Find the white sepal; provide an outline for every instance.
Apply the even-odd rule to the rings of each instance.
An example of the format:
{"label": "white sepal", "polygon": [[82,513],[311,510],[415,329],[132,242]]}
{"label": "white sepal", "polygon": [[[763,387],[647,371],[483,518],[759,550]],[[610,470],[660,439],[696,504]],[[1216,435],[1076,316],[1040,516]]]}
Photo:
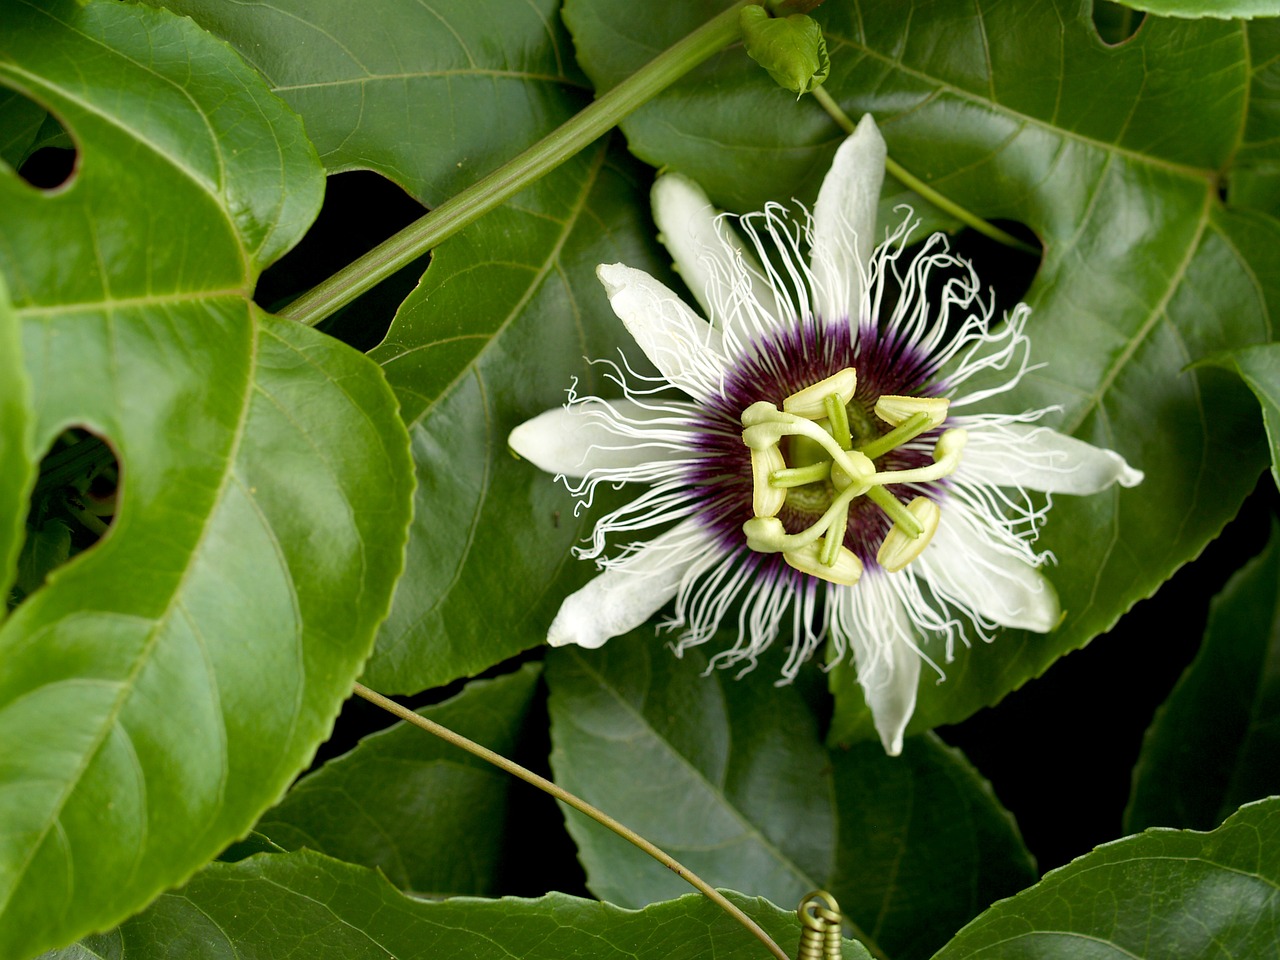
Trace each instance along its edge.
{"label": "white sepal", "polygon": [[549,629],[547,640],[551,646],[577,645],[591,650],[600,647],[608,640],[640,626],[676,595],[685,574],[702,552],[690,546],[690,540],[705,538],[701,527],[696,521],[686,520],[638,548],[626,557],[612,562],[602,573],[565,599]]}
{"label": "white sepal", "polygon": [[1053,629],[1061,619],[1057,595],[1049,581],[1028,561],[997,540],[987,524],[976,518],[969,507],[952,498],[943,505],[941,520],[932,542],[915,562],[916,569],[933,591],[991,623],[1043,633]]}
{"label": "white sepal", "polygon": [[1118,454],[1048,428],[1025,423],[985,424],[971,431],[962,469],[966,481],[999,486],[1014,486],[1036,491],[1082,495],[1097,493],[1118,482],[1122,487],[1133,487],[1143,481],[1144,473],[1133,468]]}
{"label": "white sepal", "polygon": [[607,293],[614,311],[642,350],[666,380],[697,399],[705,398],[718,391],[726,375],[729,362],[725,355],[722,335],[705,320],[699,317],[670,289],[644,272],[621,264],[600,264],[596,272]]}
{"label": "white sepal", "polygon": [[813,213],[814,236],[811,257],[811,270],[814,288],[812,296],[815,313],[827,324],[842,322],[847,315],[855,329],[860,319],[858,313],[867,273],[876,244],[875,227],[877,209],[885,171],[886,145],[871,115],[867,114],[837,151],[831,168],[822,184]]}
{"label": "white sepal", "polygon": [[847,637],[857,668],[857,677],[883,746],[888,755],[897,757],[902,751],[904,731],[914,711],[922,660],[915,644],[917,635],[910,618],[897,593],[886,584],[883,576],[868,576],[856,588],[864,593],[858,598],[853,591],[845,591],[839,602],[869,604],[873,609],[877,624],[874,637],[869,631],[855,630]]}
{"label": "white sepal", "polygon": [[580,478],[598,470],[623,471],[660,461],[688,459],[688,450],[678,443],[681,432],[693,436],[692,431],[677,431],[666,412],[644,407],[634,401],[589,399],[566,407],[551,409],[523,423],[510,433],[508,443],[513,452],[543,470],[557,475]]}
{"label": "white sepal", "polygon": [[659,238],[673,258],[675,267],[715,328],[723,332],[735,311],[735,306],[742,297],[748,296],[763,307],[774,303],[774,297],[754,257],[726,220],[713,206],[700,186],[677,172],[658,177],[651,191],[652,212],[660,233]]}

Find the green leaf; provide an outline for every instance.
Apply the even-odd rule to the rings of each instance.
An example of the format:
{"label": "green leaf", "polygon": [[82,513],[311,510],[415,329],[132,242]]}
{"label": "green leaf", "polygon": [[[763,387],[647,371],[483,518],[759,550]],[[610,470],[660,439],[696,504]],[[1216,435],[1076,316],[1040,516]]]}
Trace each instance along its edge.
{"label": "green leaf", "polygon": [[[51,519],[44,522],[36,529],[29,529],[18,563],[18,572],[13,588],[20,597],[24,597],[39,588],[51,572],[69,559],[71,552],[71,530],[61,519]],[[21,517],[20,507],[14,515]]]}
{"label": "green leaf", "polygon": [[1047,876],[1034,887],[990,909],[937,954],[935,960],[978,960],[982,958],[1096,958],[1120,956],[1135,958],[1272,957],[1280,932],[1280,799],[1274,798],[1242,808],[1217,829],[1207,833],[1158,829],[1104,845]]}
{"label": "green leaf", "polygon": [[575,380],[582,395],[603,390],[607,368],[586,366],[584,357],[609,357],[622,329],[593,273],[598,263],[622,261],[658,269],[650,252],[650,227],[641,213],[645,198],[630,169],[613,164],[604,140],[439,247],[419,287],[405,300],[384,342],[369,354],[384,366],[410,428],[420,484],[405,574],[365,676],[367,684],[384,692],[412,692],[476,673],[542,641],[561,600],[594,572],[590,564],[575,561],[570,551],[590,531],[590,517],[575,515],[575,503],[560,483],[508,452],[506,435],[523,420],[561,403]]}
{"label": "green leaf", "polygon": [[1275,0],[1114,0],[1119,4],[1138,10],[1161,16],[1188,18],[1214,18],[1225,19],[1263,17],[1273,18],[1280,15],[1280,3]]}
{"label": "green leaf", "polygon": [[586,84],[577,70],[553,0],[435,0],[430,5],[412,0],[278,0],[270,4],[229,4],[220,0],[146,0],[188,15],[207,29],[229,41],[267,79],[273,90],[302,116],[327,170],[372,169],[392,179],[431,208],[478,180],[556,127],[585,102]]}
{"label": "green leaf", "polygon": [[1280,754],[1280,539],[1273,523],[1271,541],[1266,550],[1236,574],[1213,603],[1202,649],[1161,709],[1146,736],[1125,818],[1126,833],[1155,826],[1209,829],[1243,803],[1280,793],[1280,769],[1274,761]]}
{"label": "green leaf", "polygon": [[[584,357],[609,357],[622,330],[592,272],[599,262],[653,263],[648,205],[633,162],[608,158],[603,142],[434,251],[432,265],[372,356],[385,366],[411,431],[418,486],[405,575],[363,680],[380,691],[412,693],[471,675],[541,642],[560,600],[592,572],[568,553],[590,528],[562,487],[507,452],[506,435],[520,422],[562,402],[575,376],[586,393],[603,384],[603,370],[586,366]],[[268,7],[231,5],[212,0],[167,1],[235,45],[301,114],[330,171],[364,166],[382,173],[431,206],[471,183],[568,118],[583,102],[581,80],[551,0],[451,0],[426,7],[410,0],[358,4],[294,0]]]}
{"label": "green leaf", "polygon": [[[265,814],[256,829],[287,850],[309,848],[349,862],[377,868],[396,886],[423,896],[492,895],[503,848],[517,846],[519,839],[502,828],[508,818],[509,792],[518,781],[491,765],[411,725],[402,723],[364,739],[357,747],[299,781],[279,806]],[[419,713],[508,757],[515,751],[540,669],[528,664],[515,673],[498,679],[471,683],[457,697]]]}
{"label": "green leaf", "polygon": [[1280,139],[1280,19],[1260,19],[1245,24],[1250,60],[1250,84],[1245,126],[1239,147],[1227,172],[1227,198],[1232,205],[1255,208],[1274,216],[1280,215],[1280,152],[1276,146]]}
{"label": "green leaf", "polygon": [[68,426],[83,425],[107,440],[121,465],[120,500],[112,529],[99,543],[64,566],[19,607],[0,632],[0,956],[20,956],[120,921],[242,835],[300,771],[324,738],[372,643],[401,563],[412,481],[406,439],[392,396],[374,363],[314,331],[264,315],[249,299],[259,271],[295,243],[320,206],[321,170],[298,120],[226,46],[172,14],[119,3],[18,2],[0,18],[0,82],[45,105],[74,136],[82,157],[72,184],[47,194],[0,170],[0,267],[16,306],[36,419],[25,448],[31,459]]}
{"label": "green leaf", "polygon": [[[766,953],[761,943],[717,907],[696,893],[637,912],[554,892],[538,899],[482,900],[462,897],[433,903],[404,896],[376,872],[336,861],[309,850],[295,853],[257,856],[232,864],[211,864],[179,891],[163,896],[146,912],[111,933],[86,939],[81,946],[47,955],[45,960],[68,960],[90,956],[127,956],[133,960],[239,960],[244,957],[305,956],[314,960],[471,960],[478,957],[519,960],[563,960],[568,957],[632,960],[757,960]],[[800,934],[794,911],[784,911],[765,901],[734,894],[730,897],[793,956]],[[847,960],[866,960],[867,954],[859,945],[845,940],[840,955]]]}
{"label": "green leaf", "polygon": [[[926,958],[994,899],[1014,893],[1036,878],[1012,820],[963,757],[931,736],[909,740],[901,757],[888,758],[877,742],[848,751],[823,749],[815,721],[793,686],[774,687],[774,665],[764,664],[738,681],[719,671],[705,677],[706,659],[695,650],[679,662],[644,630],[594,651],[552,650],[547,662],[553,745],[552,764],[558,783],[636,829],[715,886],[747,887],[775,902],[791,903],[818,886],[835,895],[859,938],[878,956]],[[635,907],[679,894],[680,880],[635,849],[574,812],[565,816],[595,894],[609,901]]]}
{"label": "green leaf", "polygon": [[[6,518],[0,524],[0,593],[6,600],[18,574],[19,558],[23,551],[27,499],[34,481],[37,465],[31,449],[30,434],[33,427],[33,412],[31,408],[31,385],[24,366],[21,344],[21,325],[8,299],[4,277],[0,272],[0,464],[5,465],[0,472],[0,518]],[[0,624],[8,609],[0,607]]]}
{"label": "green leaf", "polygon": [[16,169],[28,155],[48,114],[43,107],[14,90],[0,88],[0,163],[5,163]]}
{"label": "green leaf", "polygon": [[[1236,373],[1253,392],[1261,405],[1263,422],[1270,445],[1272,462],[1271,471],[1276,483],[1280,486],[1280,344],[1271,343],[1249,347],[1227,353],[1217,354],[1202,361],[1203,365],[1220,367]],[[1277,274],[1268,274],[1273,280]]]}
{"label": "green leaf", "polygon": [[[1037,548],[1052,551],[1058,562],[1048,570],[1068,617],[1050,635],[1000,634],[994,646],[977,643],[949,664],[934,644],[925,648],[946,669],[946,683],[924,670],[912,731],[958,721],[1044,671],[1056,658],[1085,644],[1200,551],[1235,512],[1264,462],[1246,396],[1213,371],[1185,369],[1189,363],[1216,352],[1270,339],[1279,302],[1272,269],[1280,234],[1276,220],[1223,207],[1217,188],[1220,172],[1232,162],[1249,109],[1248,34],[1240,23],[1149,19],[1131,41],[1114,48],[1100,43],[1085,5],[1065,1],[975,7],[963,0],[927,4],[825,4],[814,13],[825,28],[833,69],[824,87],[852,116],[873,111],[896,161],[981,217],[1017,219],[1033,229],[1044,244],[1044,259],[1029,292],[1033,362],[1046,364],[987,405],[992,411],[1058,408],[1041,422],[1119,452],[1147,475],[1141,487],[1080,498],[1058,497]],[[730,50],[631,116],[622,126],[633,151],[650,163],[670,165],[706,185],[714,198],[733,209],[758,209],[763,200],[811,196],[842,134],[814,102],[795,103],[759,75],[743,52]],[[705,11],[681,5],[662,17],[641,16],[620,0],[568,0],[565,14],[589,76],[609,86]],[[856,684],[844,683],[832,735],[838,741],[874,735]]]}

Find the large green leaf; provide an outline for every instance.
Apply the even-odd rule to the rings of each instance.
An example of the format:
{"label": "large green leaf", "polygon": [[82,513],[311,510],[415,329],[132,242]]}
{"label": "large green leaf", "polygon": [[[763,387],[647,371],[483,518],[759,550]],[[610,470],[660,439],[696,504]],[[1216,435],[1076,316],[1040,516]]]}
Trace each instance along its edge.
{"label": "large green leaf", "polygon": [[410,427],[420,483],[407,567],[366,676],[369,684],[383,691],[411,692],[475,673],[541,641],[561,599],[593,572],[589,564],[576,562],[570,552],[590,529],[561,484],[507,452],[506,436],[519,422],[561,402],[576,377],[580,393],[596,392],[608,371],[588,367],[583,358],[607,356],[621,329],[593,272],[600,262],[653,263],[643,209],[645,195],[626,169],[612,164],[604,140],[439,247],[420,285],[404,302],[386,338],[370,355],[384,366]]}
{"label": "large green leaf", "polygon": [[189,15],[206,28],[231,42],[247,61],[259,69],[275,91],[301,115],[328,171],[371,168],[394,180],[428,206],[434,206],[485,175],[554,128],[585,101],[586,84],[574,64],[554,0],[436,0],[429,5],[414,0],[278,0],[270,4],[229,4],[219,0],[146,0]]}
{"label": "large green leaf", "polygon": [[[277,807],[265,814],[256,829],[284,849],[309,848],[346,861],[380,869],[396,886],[425,896],[493,895],[503,848],[516,845],[519,838],[502,829],[508,818],[509,792],[519,782],[491,765],[410,725],[402,723],[364,739],[358,746],[300,781]],[[457,697],[419,713],[504,755],[514,753],[538,676],[538,667],[530,665],[497,680],[473,682]]]}
{"label": "large green leaf", "polygon": [[375,365],[336,341],[261,313],[249,299],[259,271],[297,241],[320,204],[321,170],[299,121],[226,46],[172,14],[117,3],[9,2],[0,21],[0,81],[50,109],[75,138],[81,162],[70,186],[45,194],[0,169],[0,267],[16,307],[36,418],[26,452],[32,458],[69,425],[83,425],[106,439],[120,461],[122,480],[114,526],[98,544],[59,570],[18,608],[0,632],[0,953],[18,957],[116,922],[185,877],[250,825],[308,762],[365,659],[400,566],[413,477],[393,397]]}
{"label": "large green leaf", "polygon": [[[587,392],[604,380],[583,358],[609,356],[622,332],[593,273],[596,264],[621,260],[655,268],[646,197],[633,164],[609,158],[603,142],[439,248],[419,288],[404,302],[384,343],[370,353],[385,367],[412,433],[419,486],[405,574],[364,679],[384,692],[414,692],[472,674],[542,641],[560,599],[592,572],[568,555],[588,529],[586,517],[575,517],[573,500],[547,476],[508,455],[505,436],[522,421],[562,402],[575,376]],[[375,4],[292,2],[269,7],[229,5],[211,0],[165,0],[235,44],[301,114],[330,171],[366,166],[391,178],[429,205],[470,184],[563,121],[584,103],[582,79],[572,61],[553,1],[504,0],[423,5],[405,0],[379,0]],[[304,42],[314,55],[296,56]]]}
{"label": "large green leaf", "polygon": [[[433,903],[404,896],[376,872],[336,861],[310,851],[259,855],[235,864],[211,864],[180,890],[164,896],[146,912],[110,933],[85,939],[81,945],[47,955],[46,960],[128,956],[132,960],[211,960],[303,956],[313,960],[469,960],[477,959],[563,960],[567,957],[631,960],[755,960],[768,954],[757,939],[697,893],[638,912],[555,893],[536,899],[482,900],[462,897]],[[800,930],[793,911],[783,911],[765,900],[732,895],[735,902],[793,956]],[[868,960],[860,945],[845,940],[840,955],[847,960]]]}
{"label": "large green leaf", "polygon": [[17,168],[26,157],[28,152],[48,114],[44,108],[14,90],[0,88],[0,163],[6,163],[11,167]]}
{"label": "large green leaf", "polygon": [[1225,19],[1231,18],[1274,17],[1280,16],[1280,3],[1275,0],[1114,0],[1128,7],[1157,15],[1190,18],[1211,17]]}
{"label": "large green leaf", "polygon": [[[0,464],[5,465],[0,472],[0,599],[6,600],[17,573],[17,564],[23,541],[25,508],[35,470],[29,436],[32,426],[30,384],[23,363],[19,320],[9,301],[3,276],[0,274]],[[4,616],[5,607],[0,607],[0,619]]]}
{"label": "large green leaf", "polygon": [[[1280,487],[1280,344],[1264,344],[1215,355],[1205,359],[1204,364],[1220,367],[1238,374],[1258,399],[1271,452],[1271,474]],[[1272,279],[1280,279],[1280,274],[1272,272],[1267,275]]]}
{"label": "large green leaf", "polygon": [[1254,207],[1274,215],[1280,214],[1280,151],[1276,147],[1280,132],[1280,19],[1253,20],[1246,27],[1251,73],[1245,128],[1228,175],[1228,198],[1231,204]]}
{"label": "large green leaf", "polygon": [[1125,820],[1127,833],[1155,826],[1209,829],[1243,803],[1280,793],[1280,651],[1280,542],[1274,529],[1267,549],[1233,577],[1213,603],[1202,649],[1156,717],[1144,743]]}
{"label": "large green leaf", "polygon": [[1274,798],[1242,808],[1217,829],[1207,833],[1158,829],[1108,844],[1047,875],[1037,886],[995,906],[963,930],[934,960],[1026,959],[1119,957],[1168,960],[1214,957],[1273,957],[1280,933],[1280,799]]}
{"label": "large green leaf", "polygon": [[[1056,2],[974,4],[960,0],[877,5],[832,1],[815,11],[826,31],[833,69],[825,87],[851,115],[873,111],[896,160],[981,216],[1019,220],[1033,229],[1044,244],[1044,259],[1029,292],[1033,362],[1045,362],[1013,391],[989,402],[988,409],[1059,408],[1043,422],[1119,452],[1148,475],[1142,487],[1083,498],[1059,497],[1039,545],[1058,558],[1049,570],[1068,617],[1049,636],[1004,633],[994,646],[961,651],[941,685],[925,670],[913,730],[963,718],[1043,671],[1057,657],[1088,642],[1200,550],[1234,513],[1264,463],[1247,398],[1215,371],[1184,371],[1189,363],[1217,351],[1270,339],[1277,303],[1272,266],[1280,235],[1275,220],[1224,208],[1218,192],[1220,173],[1232,164],[1251,104],[1245,27],[1237,22],[1149,20],[1130,42],[1109,48],[1098,39],[1084,3]],[[633,151],[652,164],[668,164],[701,181],[720,202],[734,209],[756,209],[765,199],[811,196],[841,134],[814,102],[793,102],[738,51],[729,51],[636,113],[623,126]],[[585,69],[601,87],[610,85],[718,4],[683,4],[657,18],[617,0],[569,0],[565,12]],[[857,687],[846,679],[834,733],[840,740],[874,735]]]}
{"label": "large green leaf", "polygon": [[[823,749],[815,721],[794,687],[775,687],[770,663],[737,681],[721,672],[703,678],[707,660],[696,651],[677,661],[643,629],[596,651],[556,650],[547,658],[553,743],[552,763],[558,783],[607,811],[681,860],[714,885],[748,888],[778,903],[789,903],[816,886],[831,890],[854,925],[854,935],[881,957],[926,958],[994,899],[1014,893],[1036,878],[1012,821],[965,759],[930,736],[910,739],[901,757],[887,758],[878,742],[861,744],[851,751]],[[635,907],[679,894],[680,880],[592,822],[572,813],[566,817],[594,893],[609,901]]]}

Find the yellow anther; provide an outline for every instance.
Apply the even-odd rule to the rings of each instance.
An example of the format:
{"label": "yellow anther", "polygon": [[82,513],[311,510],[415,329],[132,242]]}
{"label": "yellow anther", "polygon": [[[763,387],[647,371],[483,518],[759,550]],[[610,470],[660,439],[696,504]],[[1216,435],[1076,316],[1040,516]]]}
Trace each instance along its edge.
{"label": "yellow anther", "polygon": [[886,536],[877,553],[876,562],[888,572],[898,572],[918,557],[928,545],[937,529],[941,513],[936,503],[926,497],[916,497],[905,507],[919,523],[923,531],[913,537],[896,522]]}
{"label": "yellow anther", "polygon": [[790,550],[783,553],[784,560],[792,567],[804,573],[838,584],[851,586],[857,583],[863,573],[863,564],[854,553],[844,546],[839,547],[833,564],[823,563],[825,540],[820,538],[810,544],[795,550]]}
{"label": "yellow anther", "polygon": [[947,417],[949,406],[949,400],[945,398],[931,397],[916,397],[883,395],[875,402],[875,412],[880,419],[894,426],[899,425],[918,413],[926,413],[929,418],[927,430],[941,425]]}
{"label": "yellow anther", "polygon": [[785,398],[782,411],[811,420],[825,419],[827,415],[826,404],[828,396],[838,395],[841,403],[846,404],[852,400],[856,389],[856,373],[853,367],[844,369]]}
{"label": "yellow anther", "polygon": [[786,487],[775,487],[770,482],[770,476],[776,471],[786,470],[786,463],[777,444],[760,449],[751,448],[751,462],[753,478],[753,514],[757,517],[775,517],[785,504],[787,496]]}

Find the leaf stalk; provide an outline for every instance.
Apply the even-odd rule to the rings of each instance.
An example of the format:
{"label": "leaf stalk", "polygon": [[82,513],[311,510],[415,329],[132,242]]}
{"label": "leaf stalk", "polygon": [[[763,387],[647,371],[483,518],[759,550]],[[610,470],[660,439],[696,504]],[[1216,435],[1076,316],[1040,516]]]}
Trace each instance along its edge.
{"label": "leaf stalk", "polygon": [[740,0],[663,52],[631,76],[603,94],[568,121],[503,166],[445,202],[278,311],[281,317],[313,326],[569,159],[615,126],[622,119],[697,66],[739,38],[739,10],[763,0]]}
{"label": "leaf stalk", "polygon": [[397,703],[357,682],[353,687],[355,694],[405,721],[415,725],[525,781],[584,814],[633,844],[688,882],[742,925],[767,947],[778,960],[792,960],[776,942],[753,920],[721,893],[655,845],[597,808],[552,782],[497,753]]}
{"label": "leaf stalk", "polygon": [[[890,157],[885,157],[886,172],[936,207],[959,220],[966,225],[997,242],[1039,258],[1041,251],[978,216],[947,197],[908,171]],[[852,134],[856,125],[823,87],[817,87],[811,94],[835,122],[848,134]]]}

